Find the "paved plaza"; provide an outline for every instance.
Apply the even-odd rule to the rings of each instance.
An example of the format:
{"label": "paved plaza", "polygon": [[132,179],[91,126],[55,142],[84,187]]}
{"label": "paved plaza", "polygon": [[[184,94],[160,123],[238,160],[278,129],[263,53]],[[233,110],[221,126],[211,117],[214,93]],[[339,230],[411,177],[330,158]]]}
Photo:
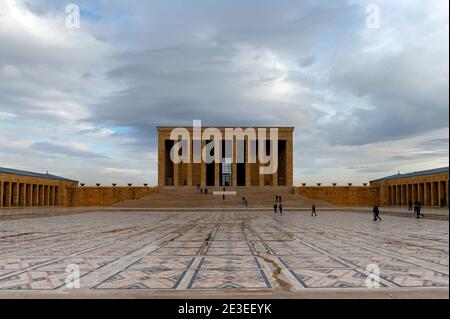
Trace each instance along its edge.
{"label": "paved plaza", "polygon": [[[254,212],[218,212],[196,211],[188,212],[100,211],[96,212],[38,218],[0,221],[0,297],[47,294],[63,296],[80,293],[87,297],[99,295],[124,296],[139,292],[149,297],[165,294],[187,292],[192,296],[207,292],[209,297],[230,292],[256,294],[273,293],[282,295],[309,292],[319,293],[331,290],[338,295],[347,291],[367,292],[368,264],[376,264],[380,270],[380,290],[391,291],[448,291],[449,281],[449,222],[391,216],[383,216],[383,222],[372,222],[370,214],[352,213],[341,211],[319,213],[319,217],[312,217],[306,212],[289,212],[281,216],[268,211]],[[79,289],[67,289],[65,282],[67,277],[66,266],[72,264],[78,265],[81,277]]]}

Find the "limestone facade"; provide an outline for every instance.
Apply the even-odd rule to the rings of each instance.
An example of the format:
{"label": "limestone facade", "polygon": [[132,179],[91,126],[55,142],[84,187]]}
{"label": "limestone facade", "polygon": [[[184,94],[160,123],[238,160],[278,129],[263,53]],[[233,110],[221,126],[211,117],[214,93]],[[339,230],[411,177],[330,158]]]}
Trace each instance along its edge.
{"label": "limestone facade", "polygon": [[78,182],[47,174],[40,174],[34,173],[0,168],[0,208],[29,207],[38,207],[65,206],[65,201],[67,197],[67,189],[78,185]]}
{"label": "limestone facade", "polygon": [[347,206],[372,206],[379,203],[379,187],[361,186],[307,186],[305,187],[296,187],[295,192],[296,194],[304,196],[311,199],[323,200],[333,204]]}
{"label": "limestone facade", "polygon": [[[238,142],[236,136],[232,136],[232,141],[225,141],[225,127],[218,127],[224,139],[221,141],[223,149],[231,146],[232,152],[232,158],[227,159],[223,158],[221,162],[205,163],[200,157],[200,162],[196,162],[192,160],[196,149],[194,145],[193,128],[184,128],[190,133],[191,157],[191,161],[187,163],[174,164],[170,157],[170,151],[175,141],[171,139],[171,132],[175,127],[166,127],[157,127],[158,135],[158,186],[194,186],[199,185],[203,187],[208,186],[241,186],[243,187],[254,186],[262,187],[267,186],[293,186],[293,134],[294,128],[290,127],[277,127],[278,133],[278,170],[273,174],[261,174],[259,169],[262,165],[257,157],[255,162],[249,161],[248,151],[250,146],[249,137],[246,135],[243,141],[245,157],[243,163],[239,163],[236,159],[236,147]],[[201,140],[201,150],[206,146],[207,141]],[[270,128],[266,126],[266,138],[269,139],[269,132]],[[202,128],[202,134],[208,128]],[[241,128],[245,131],[248,128]],[[259,128],[254,128],[256,132]]]}
{"label": "limestone facade", "polygon": [[407,205],[411,202],[420,202],[423,206],[434,207],[449,207],[449,184],[448,180],[449,174],[449,167],[411,173],[394,175],[377,180],[371,181],[371,186],[379,188],[380,198],[381,205]]}
{"label": "limestone facade", "polygon": [[123,201],[132,200],[136,200],[146,196],[150,195],[154,192],[154,188],[150,187],[121,187],[118,186],[114,187],[69,187],[67,190],[67,206],[74,207],[95,207],[110,206]]}

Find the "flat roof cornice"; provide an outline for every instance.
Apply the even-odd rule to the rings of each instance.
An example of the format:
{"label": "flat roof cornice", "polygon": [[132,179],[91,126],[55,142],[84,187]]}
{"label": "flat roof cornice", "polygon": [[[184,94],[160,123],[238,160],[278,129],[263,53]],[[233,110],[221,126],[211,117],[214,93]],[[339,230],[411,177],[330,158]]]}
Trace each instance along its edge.
{"label": "flat roof cornice", "polygon": [[79,181],[69,179],[62,177],[49,174],[38,173],[34,172],[27,171],[8,168],[0,167],[0,173],[5,174],[13,175],[30,177],[46,179],[73,182],[77,182]]}
{"label": "flat roof cornice", "polygon": [[449,171],[449,167],[443,167],[441,168],[440,168],[425,170],[401,174],[397,174],[377,179],[370,181],[371,182],[375,182],[379,181],[388,180],[398,179],[414,177],[431,175],[438,174],[447,173],[447,175]]}
{"label": "flat roof cornice", "polygon": [[[269,128],[288,129],[293,130],[296,128],[292,126],[201,126],[201,129],[212,128],[224,129],[225,128],[240,128],[244,129],[249,128]],[[191,129],[194,127],[190,126],[158,126],[155,128],[160,129],[167,129],[182,128]]]}

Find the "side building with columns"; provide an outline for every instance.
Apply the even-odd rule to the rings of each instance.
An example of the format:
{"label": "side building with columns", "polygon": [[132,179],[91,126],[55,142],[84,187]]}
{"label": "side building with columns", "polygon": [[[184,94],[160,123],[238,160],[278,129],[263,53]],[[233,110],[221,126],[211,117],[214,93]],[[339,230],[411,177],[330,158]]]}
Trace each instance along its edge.
{"label": "side building with columns", "polygon": [[[173,146],[177,141],[171,139],[171,132],[177,127],[169,126],[161,126],[157,128],[158,134],[158,186],[208,186],[212,187],[229,186],[248,187],[252,186],[261,187],[293,186],[293,127],[263,127],[266,131],[266,154],[269,154],[270,147],[269,134],[270,129],[277,129],[278,135],[278,152],[277,156],[278,168],[274,174],[260,174],[260,166],[265,166],[259,162],[258,156],[253,160],[249,160],[248,151],[250,146],[258,154],[258,142],[253,146],[250,141],[249,136],[245,135],[243,140],[238,139],[234,134],[231,140],[226,140],[225,127],[216,127],[222,133],[220,162],[205,163],[201,158],[197,161],[193,161],[195,151],[190,152],[191,160],[187,163],[182,162],[176,165],[171,159],[170,152]],[[185,127],[190,135],[189,143],[192,151],[202,149],[212,140],[200,140],[195,147],[194,131],[192,127]],[[243,161],[236,161],[236,147],[239,142],[244,156]],[[232,129],[240,129],[244,131],[249,128],[228,128]],[[209,128],[201,128],[201,134]],[[227,153],[226,149],[231,147],[232,151]],[[226,154],[232,154],[230,158],[226,158]],[[258,132],[258,128],[250,128]]]}
{"label": "side building with columns", "polygon": [[31,207],[65,206],[66,202],[68,188],[78,186],[78,181],[76,181],[53,175],[37,173],[7,168],[0,167],[0,208]]}
{"label": "side building with columns", "polygon": [[394,175],[371,181],[371,186],[379,188],[380,205],[408,205],[409,201],[416,202],[420,202],[423,206],[436,207],[449,207],[449,167],[440,168]]}

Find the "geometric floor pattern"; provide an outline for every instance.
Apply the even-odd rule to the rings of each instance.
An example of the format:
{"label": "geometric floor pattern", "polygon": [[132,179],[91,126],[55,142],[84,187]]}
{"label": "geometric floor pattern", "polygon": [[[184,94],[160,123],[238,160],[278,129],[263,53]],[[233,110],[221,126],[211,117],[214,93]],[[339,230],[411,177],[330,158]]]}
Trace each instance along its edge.
{"label": "geometric floor pattern", "polygon": [[67,292],[65,281],[68,275],[67,266],[78,265],[80,272],[80,287],[90,292],[110,290],[212,290],[223,289],[289,291],[330,288],[366,288],[373,271],[379,271],[379,286],[387,288],[449,287],[449,222],[390,216],[384,216],[382,222],[373,222],[370,214],[347,213],[342,211],[326,212],[314,218],[305,212],[287,212],[281,216],[270,212],[207,212],[197,211],[170,212],[116,211],[4,221],[0,221],[0,291],[28,291],[48,290]]}

